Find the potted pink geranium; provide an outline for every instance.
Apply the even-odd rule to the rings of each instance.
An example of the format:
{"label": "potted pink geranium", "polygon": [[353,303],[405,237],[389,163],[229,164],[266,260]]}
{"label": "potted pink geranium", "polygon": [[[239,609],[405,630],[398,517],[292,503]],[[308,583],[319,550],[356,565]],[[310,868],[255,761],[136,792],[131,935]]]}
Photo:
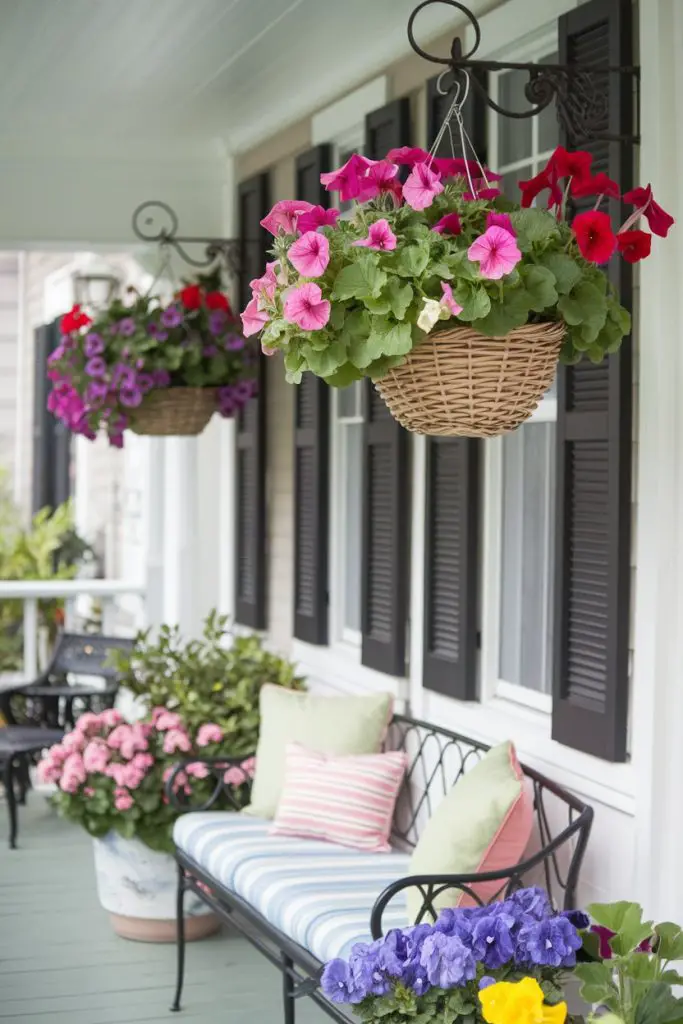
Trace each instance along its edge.
{"label": "potted pink geranium", "polygon": [[[57,785],[53,800],[60,815],[81,825],[93,838],[98,894],[102,907],[109,912],[114,930],[123,937],[149,941],[174,941],[176,934],[175,912],[176,872],[173,856],[172,827],[180,812],[169,799],[167,785],[194,805],[206,803],[219,788],[221,792],[213,807],[234,809],[244,804],[253,768],[253,758],[230,759],[225,751],[223,728],[211,721],[192,729],[179,713],[156,706],[144,720],[128,724],[117,709],[83,714],[61,743],[49,748],[38,768],[43,781]],[[185,905],[187,938],[200,938],[218,929],[218,921],[203,902],[188,893]],[[179,761],[186,762],[180,771],[173,772]],[[214,765],[206,765],[205,758],[214,759]]]}

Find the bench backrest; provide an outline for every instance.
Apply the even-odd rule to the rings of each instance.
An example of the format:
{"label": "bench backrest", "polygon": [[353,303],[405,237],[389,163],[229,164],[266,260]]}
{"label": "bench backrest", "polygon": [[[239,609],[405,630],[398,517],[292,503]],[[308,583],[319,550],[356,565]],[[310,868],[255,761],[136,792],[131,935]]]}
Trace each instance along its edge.
{"label": "bench backrest", "polygon": [[[468,770],[489,750],[490,746],[432,724],[398,714],[391,721],[384,749],[404,751],[408,756],[408,768],[395,813],[392,836],[395,844],[404,848],[414,847],[425,824],[439,802]],[[526,854],[510,884],[542,884],[553,897],[556,905],[568,908],[575,907],[576,886],[592,822],[593,810],[570,792],[531,768],[522,765],[528,786],[534,792],[535,830],[532,852]]]}

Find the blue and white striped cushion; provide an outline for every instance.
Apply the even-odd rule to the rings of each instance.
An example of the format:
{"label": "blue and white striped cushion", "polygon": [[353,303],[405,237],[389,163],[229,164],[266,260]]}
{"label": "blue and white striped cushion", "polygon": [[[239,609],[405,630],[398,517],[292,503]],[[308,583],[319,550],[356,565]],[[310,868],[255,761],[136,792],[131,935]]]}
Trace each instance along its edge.
{"label": "blue and white striped cushion", "polygon": [[[408,873],[409,856],[399,853],[365,853],[319,841],[269,835],[271,822],[227,812],[201,812],[182,816],[175,824],[174,837],[176,845],[224,887],[242,897],[273,925],[322,961],[347,956],[356,941],[370,941],[370,913],[375,900],[387,885]],[[390,905],[383,917],[384,930],[409,923],[405,902],[398,896]]]}

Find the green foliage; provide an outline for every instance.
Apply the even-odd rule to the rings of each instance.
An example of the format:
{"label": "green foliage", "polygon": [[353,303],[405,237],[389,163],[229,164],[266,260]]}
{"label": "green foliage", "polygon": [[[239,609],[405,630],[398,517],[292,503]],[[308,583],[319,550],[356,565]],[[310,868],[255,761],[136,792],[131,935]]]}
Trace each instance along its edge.
{"label": "green foliage", "polygon": [[226,617],[213,612],[207,618],[201,639],[185,642],[176,627],[162,626],[157,639],[152,639],[149,632],[138,634],[131,655],[121,651],[111,652],[117,668],[122,674],[122,683],[147,707],[165,707],[179,713],[192,731],[209,721],[220,725],[226,738],[226,750],[233,756],[249,755],[255,751],[259,726],[259,696],[261,687],[267,682],[294,690],[304,689],[304,680],[296,674],[292,663],[266,649],[258,634],[229,634]]}
{"label": "green foliage", "polygon": [[[79,537],[74,528],[72,504],[68,502],[55,509],[45,508],[36,513],[28,529],[22,526],[20,515],[9,493],[5,474],[0,474],[0,579],[16,581],[72,579],[76,576],[79,566],[92,556],[92,549]],[[1,600],[0,605],[0,671],[18,671],[22,666],[23,632],[23,602],[19,600]],[[54,642],[63,601],[42,599],[39,603],[39,623],[47,627],[50,644]]]}
{"label": "green foliage", "polygon": [[668,965],[683,958],[683,929],[669,921],[656,925],[652,921],[644,920],[642,908],[637,904],[625,901],[609,904],[593,904],[586,909],[595,923],[613,934],[609,941],[611,957],[603,961],[594,945],[584,940],[583,954],[593,958],[576,966],[575,973],[581,983],[581,996],[586,1002],[610,1012],[606,1014],[592,1013],[591,1022],[603,1024],[668,1024],[683,1021],[683,1000],[674,996],[672,986],[683,984],[683,978]]}
{"label": "green foliage", "polygon": [[[426,336],[417,324],[426,302],[443,302],[442,282],[449,283],[462,312],[454,318],[446,308],[433,330],[446,330],[465,322],[488,336],[501,337],[528,322],[563,321],[568,329],[560,359],[569,364],[585,356],[597,362],[617,349],[630,328],[630,314],[621,307],[601,268],[583,259],[569,225],[546,210],[517,208],[502,196],[492,201],[467,201],[463,197],[467,184],[457,177],[420,213],[385,196],[355,207],[351,217],[321,229],[329,241],[330,261],[326,271],[314,280],[331,306],[329,323],[321,330],[307,332],[283,319],[283,302],[287,290],[304,282],[286,256],[294,236],[281,234],[275,241],[278,282],[274,298],[262,304],[271,319],[261,335],[264,344],[284,351],[287,380],[298,383],[306,369],[341,388],[364,376],[378,377],[397,364]],[[509,211],[522,258],[514,270],[495,281],[482,276],[479,264],[468,259],[470,244],[484,232],[489,211]],[[398,241],[394,250],[375,250],[354,244],[367,237],[370,225],[385,218]],[[432,231],[437,221],[450,212],[459,214],[461,233],[454,235]]]}

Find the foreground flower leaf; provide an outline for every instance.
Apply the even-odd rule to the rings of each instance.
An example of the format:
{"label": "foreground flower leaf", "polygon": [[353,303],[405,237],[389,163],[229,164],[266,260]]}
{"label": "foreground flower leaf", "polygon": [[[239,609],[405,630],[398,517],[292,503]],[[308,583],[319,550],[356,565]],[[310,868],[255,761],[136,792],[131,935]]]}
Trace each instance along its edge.
{"label": "foreground flower leaf", "polygon": [[378,268],[376,257],[365,257],[343,268],[336,277],[333,285],[332,296],[334,300],[343,300],[351,298],[365,299],[366,298],[378,298],[387,280],[387,274]]}

